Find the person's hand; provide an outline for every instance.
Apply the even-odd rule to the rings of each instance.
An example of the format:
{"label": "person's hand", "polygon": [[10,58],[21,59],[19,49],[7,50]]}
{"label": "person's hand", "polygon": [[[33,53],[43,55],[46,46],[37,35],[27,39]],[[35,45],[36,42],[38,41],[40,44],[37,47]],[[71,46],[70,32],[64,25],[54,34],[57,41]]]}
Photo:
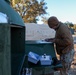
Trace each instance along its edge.
{"label": "person's hand", "polygon": [[50,41],[48,37],[47,39],[44,40],[48,42]]}
{"label": "person's hand", "polygon": [[49,39],[45,39],[45,41],[50,42],[55,42],[55,38],[47,38]]}

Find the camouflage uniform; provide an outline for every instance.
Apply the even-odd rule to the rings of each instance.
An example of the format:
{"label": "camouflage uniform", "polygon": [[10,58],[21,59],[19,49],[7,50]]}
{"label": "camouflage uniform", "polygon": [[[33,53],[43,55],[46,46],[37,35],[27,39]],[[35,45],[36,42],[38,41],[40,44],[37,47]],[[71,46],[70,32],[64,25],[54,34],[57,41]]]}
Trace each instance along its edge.
{"label": "camouflage uniform", "polygon": [[61,73],[61,75],[68,75],[68,70],[70,69],[71,63],[73,59],[74,55],[74,49],[73,38],[71,33],[68,27],[62,23],[60,21],[59,25],[56,30],[55,42],[57,54],[60,55],[60,59],[63,66],[62,70],[60,71]]}
{"label": "camouflage uniform", "polygon": [[70,68],[72,60],[73,62],[74,50],[74,46],[72,34],[70,30],[67,25],[66,25],[63,23],[59,22],[59,20],[55,17],[53,16],[48,19],[48,23],[49,27],[54,29],[56,32],[55,38],[48,40],[54,42],[55,44],[56,51],[59,56],[60,54],[60,59],[62,63],[63,68],[62,69],[60,72],[61,72],[61,75],[68,75],[68,71]]}
{"label": "camouflage uniform", "polygon": [[74,54],[75,53],[73,49],[71,51],[67,53],[60,56],[61,64],[62,62],[63,67],[60,72],[61,74],[62,75],[69,75],[69,72],[71,64],[73,60]]}

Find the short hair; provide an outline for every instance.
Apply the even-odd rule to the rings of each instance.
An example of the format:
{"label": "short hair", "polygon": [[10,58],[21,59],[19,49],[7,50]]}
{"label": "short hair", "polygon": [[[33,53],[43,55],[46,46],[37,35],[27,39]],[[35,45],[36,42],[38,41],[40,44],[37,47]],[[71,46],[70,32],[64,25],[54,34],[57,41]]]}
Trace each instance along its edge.
{"label": "short hair", "polygon": [[56,18],[58,17],[53,16],[48,19],[48,24],[53,21],[58,22],[60,21]]}

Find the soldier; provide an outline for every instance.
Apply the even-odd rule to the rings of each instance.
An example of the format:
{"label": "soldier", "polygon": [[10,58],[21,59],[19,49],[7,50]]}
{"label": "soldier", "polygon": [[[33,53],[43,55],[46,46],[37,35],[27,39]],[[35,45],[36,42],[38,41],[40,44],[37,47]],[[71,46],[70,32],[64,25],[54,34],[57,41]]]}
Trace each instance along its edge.
{"label": "soldier", "polygon": [[55,48],[57,53],[60,57],[60,61],[61,61],[63,67],[62,68],[60,71],[60,74],[63,75],[69,75],[69,70],[71,66],[71,64],[73,60],[74,54],[74,50],[73,39],[72,34],[67,26],[61,22],[54,16],[53,16],[49,18],[48,21],[48,25],[51,29],[52,27],[56,32],[55,38],[44,39],[47,41],[50,41],[55,43]]}

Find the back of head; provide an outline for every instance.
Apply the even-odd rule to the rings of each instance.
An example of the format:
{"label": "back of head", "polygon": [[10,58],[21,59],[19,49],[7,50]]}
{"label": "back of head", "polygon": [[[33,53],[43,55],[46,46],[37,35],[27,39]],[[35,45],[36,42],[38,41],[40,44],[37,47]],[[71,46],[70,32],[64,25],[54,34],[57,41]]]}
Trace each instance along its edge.
{"label": "back of head", "polygon": [[57,17],[53,16],[49,18],[48,21],[48,25],[53,24],[58,24],[59,23],[59,19],[58,21]]}

